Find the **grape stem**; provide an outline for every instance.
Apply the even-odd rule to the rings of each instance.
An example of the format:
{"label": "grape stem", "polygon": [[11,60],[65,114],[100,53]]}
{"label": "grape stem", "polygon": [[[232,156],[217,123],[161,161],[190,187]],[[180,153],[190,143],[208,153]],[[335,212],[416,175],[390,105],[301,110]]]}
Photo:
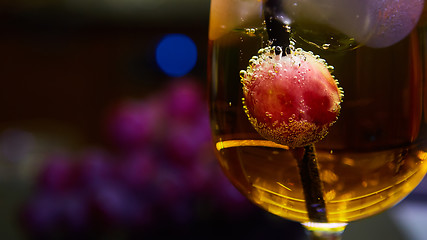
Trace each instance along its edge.
{"label": "grape stem", "polygon": [[283,20],[286,18],[281,9],[282,9],[281,5],[282,5],[281,0],[265,0],[264,5],[264,17],[267,31],[268,35],[270,41],[273,46],[281,46],[285,50],[289,48],[287,48],[290,44],[290,35],[286,28],[287,27]]}
{"label": "grape stem", "polygon": [[307,146],[294,149],[296,153],[295,155],[297,159],[300,177],[303,186],[303,190],[306,202],[306,206],[309,218],[311,222],[325,223],[328,222],[327,217],[325,204],[323,196],[323,187],[320,179],[319,170],[314,144],[312,144]]}

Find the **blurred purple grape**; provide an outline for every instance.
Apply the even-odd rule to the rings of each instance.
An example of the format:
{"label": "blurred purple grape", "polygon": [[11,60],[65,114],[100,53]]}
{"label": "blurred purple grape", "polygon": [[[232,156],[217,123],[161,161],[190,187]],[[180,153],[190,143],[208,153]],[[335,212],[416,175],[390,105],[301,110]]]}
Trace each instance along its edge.
{"label": "blurred purple grape", "polygon": [[61,210],[63,220],[63,224],[74,232],[78,232],[87,230],[88,226],[90,212],[88,199],[86,197],[81,191],[77,190],[77,191],[70,192],[65,196],[63,196]]}
{"label": "blurred purple grape", "polygon": [[95,214],[95,218],[110,227],[133,227],[137,226],[142,227],[150,224],[153,219],[151,206],[151,202],[129,190],[128,187],[119,183],[110,183],[98,187],[91,195],[92,208]]}
{"label": "blurred purple grape", "polygon": [[206,190],[206,187],[211,179],[211,174],[212,176],[211,170],[207,165],[203,165],[202,163],[198,164],[194,164],[185,168],[181,170],[183,173],[182,175],[187,185],[191,192],[195,194],[199,194]]}
{"label": "blurred purple grape", "polygon": [[123,179],[124,183],[130,187],[136,189],[140,189],[146,187],[153,179],[158,172],[157,171],[156,159],[154,155],[150,150],[146,149],[147,150],[129,152],[124,156],[120,156],[120,165],[118,166],[120,174],[121,179]]}
{"label": "blurred purple grape", "polygon": [[39,192],[31,198],[29,204],[25,207],[23,216],[26,225],[28,229],[34,232],[38,233],[49,232],[55,230],[59,215],[60,209],[59,205],[57,200],[59,196],[51,193],[43,192]]}
{"label": "blurred purple grape", "polygon": [[129,196],[129,193],[125,187],[113,182],[109,182],[99,186],[91,193],[91,198],[92,206],[94,210],[98,215],[98,219],[102,220],[109,226],[120,225],[123,223]]}
{"label": "blurred purple grape", "polygon": [[154,218],[154,213],[152,207],[152,202],[148,201],[143,198],[136,197],[136,195],[132,195],[130,200],[126,204],[125,212],[124,217],[124,227],[138,228],[142,228],[142,230],[153,224]]}
{"label": "blurred purple grape", "polygon": [[162,214],[161,215],[166,217],[169,221],[172,221],[177,224],[183,224],[189,221],[194,213],[190,206],[190,202],[194,196],[189,185],[187,183],[184,177],[184,173],[170,166],[164,166],[162,173],[157,176],[155,182],[156,186],[155,191],[155,205],[159,210]]}
{"label": "blurred purple grape", "polygon": [[169,133],[166,137],[164,147],[168,157],[173,161],[175,161],[181,164],[190,164],[197,160],[198,155],[201,143],[198,138],[198,132],[194,132],[190,127],[184,126],[175,126],[175,128],[170,129]]}
{"label": "blurred purple grape", "polygon": [[117,171],[114,164],[114,158],[108,153],[102,150],[96,149],[91,149],[86,151],[80,156],[78,165],[79,177],[80,184],[86,188],[91,189],[95,188],[99,185],[103,184],[104,182],[113,180],[117,178]]}
{"label": "blurred purple grape", "polygon": [[61,193],[62,192],[67,191],[71,188],[73,188],[76,182],[76,171],[75,166],[72,161],[72,158],[62,153],[58,154],[53,154],[49,156],[44,167],[43,167],[39,176],[38,183],[39,187],[44,190],[48,191]]}
{"label": "blurred purple grape", "polygon": [[169,166],[164,166],[162,172],[156,176],[155,182],[156,186],[156,190],[157,203],[167,206],[178,203],[182,199],[186,197],[186,196],[190,194],[188,186],[185,181],[183,177],[181,172],[176,169],[172,168]]}
{"label": "blurred purple grape", "polygon": [[180,80],[182,81],[175,82],[166,90],[165,95],[165,109],[170,117],[172,121],[185,121],[190,122],[195,119],[199,117],[200,110],[206,102],[202,94],[202,88],[193,81],[189,80]]}
{"label": "blurred purple grape", "polygon": [[172,160],[176,160],[182,164],[187,164],[198,160],[200,149],[203,145],[207,144],[210,139],[210,129],[206,102],[203,96],[201,87],[192,81],[183,81],[179,82],[176,82],[167,89],[165,100],[166,115],[168,116],[168,130],[165,139],[165,148]]}
{"label": "blurred purple grape", "polygon": [[162,122],[161,112],[159,108],[150,106],[155,103],[140,101],[124,101],[116,106],[109,118],[107,124],[108,129],[107,130],[113,141],[119,147],[126,149],[131,149],[140,148],[150,143],[152,139],[156,137]]}

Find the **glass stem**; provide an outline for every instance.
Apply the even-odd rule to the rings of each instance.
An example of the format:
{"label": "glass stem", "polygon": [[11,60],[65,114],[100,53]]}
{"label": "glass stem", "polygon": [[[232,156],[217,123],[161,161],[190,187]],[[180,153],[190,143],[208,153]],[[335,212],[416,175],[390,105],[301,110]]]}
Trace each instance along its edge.
{"label": "glass stem", "polygon": [[341,240],[342,238],[343,233],[347,224],[345,223],[303,223],[304,228],[305,226],[307,236],[311,240]]}

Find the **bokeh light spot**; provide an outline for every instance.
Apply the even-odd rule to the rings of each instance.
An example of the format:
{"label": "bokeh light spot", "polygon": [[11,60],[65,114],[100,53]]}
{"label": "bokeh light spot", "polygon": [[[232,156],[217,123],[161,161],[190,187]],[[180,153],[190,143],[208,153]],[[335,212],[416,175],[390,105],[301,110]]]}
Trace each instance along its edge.
{"label": "bokeh light spot", "polygon": [[183,76],[190,72],[194,67],[196,63],[197,59],[197,49],[195,44],[192,39],[187,36],[183,34],[168,34],[161,40],[157,46],[156,51],[156,62],[163,72],[170,76],[174,77],[178,77]]}

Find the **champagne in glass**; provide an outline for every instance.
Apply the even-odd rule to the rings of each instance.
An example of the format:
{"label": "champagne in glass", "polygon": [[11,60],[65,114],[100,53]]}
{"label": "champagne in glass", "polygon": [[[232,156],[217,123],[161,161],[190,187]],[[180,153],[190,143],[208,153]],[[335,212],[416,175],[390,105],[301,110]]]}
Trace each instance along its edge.
{"label": "champagne in glass", "polygon": [[[254,203],[267,211],[287,219],[303,223],[312,239],[339,239],[347,223],[369,217],[390,208],[406,197],[421,181],[427,170],[427,127],[424,80],[425,76],[426,16],[423,0],[279,0],[212,0],[211,5],[209,40],[209,78],[211,123],[216,152],[221,167],[235,187]],[[301,166],[301,148],[272,139],[260,133],[248,116],[242,82],[242,70],[247,71],[250,60],[259,55],[259,49],[274,49],[278,45],[282,46],[284,56],[298,50],[309,53],[327,63],[328,69],[344,91],[339,116],[322,139],[310,145],[313,157],[307,160],[313,164],[307,167]],[[313,191],[315,202],[307,197],[307,191]],[[304,172],[316,175],[308,180],[303,176]],[[312,206],[321,204],[314,209],[314,215],[310,213]]]}

